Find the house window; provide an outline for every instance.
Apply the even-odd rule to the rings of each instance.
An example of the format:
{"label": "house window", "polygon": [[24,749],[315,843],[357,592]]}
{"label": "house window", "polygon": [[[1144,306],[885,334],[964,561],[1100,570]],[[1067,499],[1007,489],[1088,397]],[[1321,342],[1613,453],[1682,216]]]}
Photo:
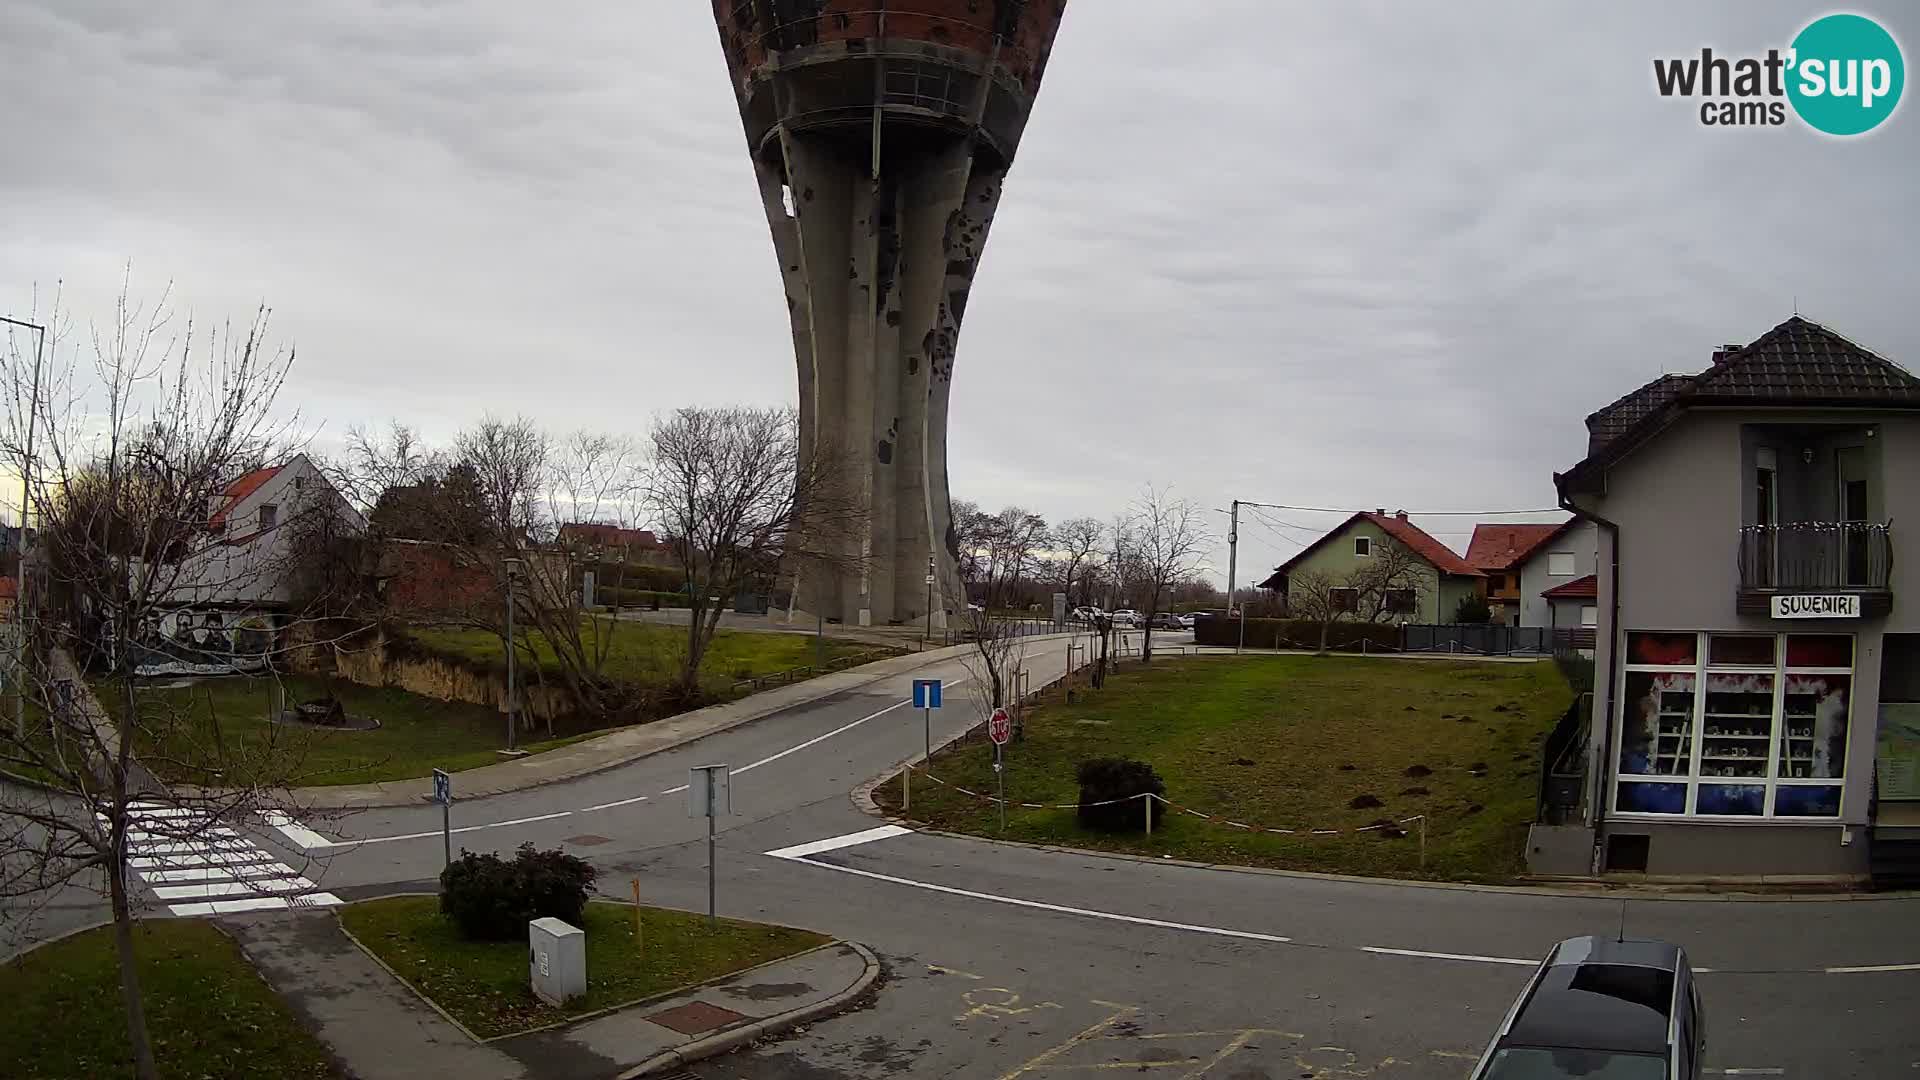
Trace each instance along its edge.
{"label": "house window", "polygon": [[1571,552],[1551,552],[1548,557],[1548,575],[1554,577],[1572,577],[1576,571],[1575,555]]}
{"label": "house window", "polygon": [[1371,557],[1371,538],[1366,536],[1355,536],[1354,541],[1354,557]]}
{"label": "house window", "polygon": [[1584,627],[1597,627],[1597,607],[1593,605],[1582,605],[1580,609],[1580,625]]}
{"label": "house window", "polygon": [[1335,612],[1357,612],[1359,604],[1359,593],[1357,589],[1351,588],[1335,588],[1328,591],[1331,609]]}
{"label": "house window", "polygon": [[303,474],[296,474],[293,480],[293,488],[297,491],[302,491],[305,489],[307,477]]}
{"label": "house window", "polygon": [[277,522],[277,504],[264,504],[260,507],[259,514],[260,529],[264,531],[274,528]]}
{"label": "house window", "polygon": [[1632,632],[1627,635],[1627,668],[1622,686],[1615,807],[1623,813],[1739,818],[1835,818],[1839,813],[1851,699],[1853,640],[1850,635]]}
{"label": "house window", "polygon": [[1413,614],[1416,610],[1416,594],[1414,589],[1408,588],[1394,588],[1385,590],[1384,598],[1386,611],[1392,614]]}

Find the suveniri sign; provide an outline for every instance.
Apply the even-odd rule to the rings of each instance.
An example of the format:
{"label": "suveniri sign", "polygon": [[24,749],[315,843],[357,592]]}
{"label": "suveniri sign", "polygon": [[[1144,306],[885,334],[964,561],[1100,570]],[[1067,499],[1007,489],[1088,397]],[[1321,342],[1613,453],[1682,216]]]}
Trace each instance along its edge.
{"label": "suveniri sign", "polygon": [[1861,614],[1860,596],[1855,595],[1776,595],[1771,598],[1771,616],[1777,619],[1828,618],[1858,618]]}

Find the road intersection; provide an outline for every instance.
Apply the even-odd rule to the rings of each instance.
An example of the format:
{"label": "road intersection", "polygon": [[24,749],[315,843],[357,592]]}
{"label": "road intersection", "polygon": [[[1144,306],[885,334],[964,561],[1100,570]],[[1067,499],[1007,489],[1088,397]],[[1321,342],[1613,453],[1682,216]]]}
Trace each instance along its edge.
{"label": "road intersection", "polygon": [[[720,823],[719,902],[721,913],[801,926],[867,943],[888,961],[888,982],[873,1004],[790,1038],[699,1066],[706,1078],[1067,1077],[1131,1070],[1196,1080],[1252,1080],[1259,1077],[1461,1077],[1538,956],[1564,936],[1616,930],[1681,942],[1702,969],[1712,1034],[1707,1063],[1731,1076],[1920,1077],[1920,900],[1903,898],[1629,899],[1528,890],[1402,884],[1207,867],[1053,850],[910,830],[859,811],[847,792],[920,753],[921,717],[906,705],[913,676],[942,676],[949,688],[947,708],[934,715],[936,743],[979,720],[966,665],[950,660],[810,703],[590,777],[454,805],[455,843],[479,850],[563,846],[597,864],[605,891],[626,896],[636,878],[646,902],[696,909],[705,905],[705,823],[689,818],[681,793],[693,764],[734,763],[733,815]],[[423,804],[292,823],[254,833],[323,890],[347,900],[429,883],[441,869],[440,810]],[[1065,640],[1028,646],[1035,686],[1059,674],[1066,662]]]}

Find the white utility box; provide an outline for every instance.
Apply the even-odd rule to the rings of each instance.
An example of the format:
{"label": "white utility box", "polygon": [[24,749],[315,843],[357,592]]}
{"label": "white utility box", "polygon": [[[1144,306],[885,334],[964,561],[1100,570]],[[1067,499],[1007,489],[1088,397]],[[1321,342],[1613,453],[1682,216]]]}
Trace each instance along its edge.
{"label": "white utility box", "polygon": [[587,990],[587,976],[584,931],[555,918],[548,917],[529,921],[529,968],[531,987],[536,996],[551,1004],[562,1005],[569,999],[584,996]]}

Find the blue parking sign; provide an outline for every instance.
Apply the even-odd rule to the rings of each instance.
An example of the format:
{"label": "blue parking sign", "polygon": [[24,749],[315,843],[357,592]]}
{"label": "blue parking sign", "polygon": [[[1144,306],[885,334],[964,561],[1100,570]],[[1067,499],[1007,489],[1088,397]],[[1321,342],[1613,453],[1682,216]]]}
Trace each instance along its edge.
{"label": "blue parking sign", "polygon": [[915,679],[912,685],[912,707],[919,709],[939,709],[942,704],[942,684],[940,679]]}

